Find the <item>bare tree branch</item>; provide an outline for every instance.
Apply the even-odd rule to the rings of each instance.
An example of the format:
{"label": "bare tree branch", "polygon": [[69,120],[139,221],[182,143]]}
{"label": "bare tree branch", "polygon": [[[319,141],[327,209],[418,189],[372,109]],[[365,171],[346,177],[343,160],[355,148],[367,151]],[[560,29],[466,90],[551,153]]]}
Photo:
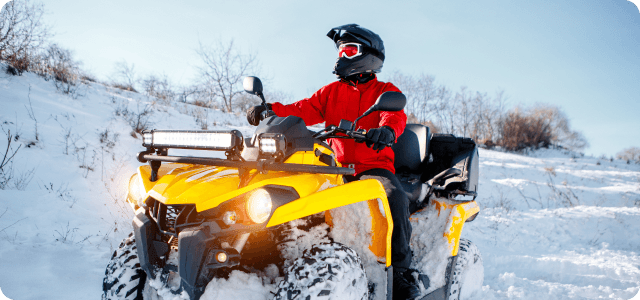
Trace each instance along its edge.
{"label": "bare tree branch", "polygon": [[208,47],[200,44],[197,53],[203,61],[203,65],[198,68],[201,79],[201,82],[197,85],[200,98],[206,99],[209,106],[214,107],[220,105],[223,110],[227,112],[232,112],[238,100],[244,91],[241,86],[243,78],[257,71],[257,60],[254,54],[244,54],[237,50],[234,44],[233,39],[228,43],[219,42],[216,46]]}

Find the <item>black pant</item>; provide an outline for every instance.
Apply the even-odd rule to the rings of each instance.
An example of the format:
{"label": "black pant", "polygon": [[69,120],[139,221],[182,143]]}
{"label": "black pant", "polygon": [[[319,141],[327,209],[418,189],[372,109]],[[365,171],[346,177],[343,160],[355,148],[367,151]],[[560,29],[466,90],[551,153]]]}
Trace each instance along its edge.
{"label": "black pant", "polygon": [[376,179],[383,185],[388,199],[394,226],[392,234],[392,264],[394,268],[409,268],[411,263],[412,255],[410,247],[410,241],[412,229],[409,219],[410,215],[409,210],[409,201],[399,181],[391,171],[378,168],[365,171],[355,176],[345,176],[346,181],[350,181],[368,179]]}

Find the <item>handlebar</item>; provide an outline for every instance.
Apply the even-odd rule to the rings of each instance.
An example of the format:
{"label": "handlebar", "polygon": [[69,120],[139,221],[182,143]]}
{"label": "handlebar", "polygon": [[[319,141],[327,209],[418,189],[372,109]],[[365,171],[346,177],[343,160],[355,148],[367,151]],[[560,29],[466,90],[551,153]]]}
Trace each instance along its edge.
{"label": "handlebar", "polygon": [[[366,131],[362,129],[356,130],[343,129],[338,127],[334,125],[330,125],[324,129],[314,134],[313,137],[318,139],[325,140],[331,138],[342,138],[344,139],[349,138],[353,139],[357,142],[370,142],[375,143],[370,139],[368,139],[366,135]],[[391,147],[394,143],[387,143],[386,146]],[[337,135],[340,133],[345,135]]]}

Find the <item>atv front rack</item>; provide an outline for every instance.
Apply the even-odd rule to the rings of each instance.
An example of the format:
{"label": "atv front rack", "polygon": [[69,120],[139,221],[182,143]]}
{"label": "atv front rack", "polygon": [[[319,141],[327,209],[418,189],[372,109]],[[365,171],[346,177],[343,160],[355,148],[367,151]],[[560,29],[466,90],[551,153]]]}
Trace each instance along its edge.
{"label": "atv front rack", "polygon": [[260,172],[271,171],[298,172],[324,174],[349,175],[355,175],[355,169],[338,167],[285,163],[281,163],[270,161],[242,161],[216,158],[202,157],[194,157],[172,156],[150,154],[149,152],[140,152],[137,157],[140,162],[144,163],[149,162],[152,169],[151,181],[155,181],[159,167],[161,162],[181,163],[228,167],[243,169],[255,169]]}

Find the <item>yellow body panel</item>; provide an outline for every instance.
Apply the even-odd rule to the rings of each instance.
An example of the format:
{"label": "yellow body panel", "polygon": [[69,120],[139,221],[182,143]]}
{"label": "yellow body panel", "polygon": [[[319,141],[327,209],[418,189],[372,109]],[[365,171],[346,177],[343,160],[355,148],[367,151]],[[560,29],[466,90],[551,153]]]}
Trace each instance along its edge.
{"label": "yellow body panel", "polygon": [[267,174],[256,174],[254,169],[245,176],[254,176],[245,187],[238,188],[240,179],[237,169],[233,168],[194,165],[165,164],[161,166],[160,178],[155,182],[149,182],[150,167],[142,165],[139,169],[148,196],[160,201],[167,205],[184,204],[195,204],[198,212],[216,207],[224,202],[247,192],[266,185],[277,185],[293,187],[302,198],[324,187],[341,184],[342,180],[339,175],[322,174],[312,174],[281,172],[271,171]]}
{"label": "yellow body panel", "polygon": [[456,256],[458,252],[460,238],[465,221],[479,212],[479,207],[476,201],[465,202],[461,202],[444,199],[435,198],[433,200],[433,204],[438,212],[439,217],[443,216],[448,217],[448,222],[443,236],[447,239],[452,256]]}
{"label": "yellow body panel", "polygon": [[[338,186],[309,195],[284,205],[276,209],[266,227],[271,227],[304,217],[339,207],[363,201],[369,201],[368,205],[370,209],[372,218],[372,238],[370,248],[375,255],[379,257],[385,257],[387,266],[391,264],[391,236],[393,228],[393,224],[386,194],[382,185],[379,181],[372,179],[367,179]],[[379,208],[378,199],[381,201],[385,214],[383,215]]]}

